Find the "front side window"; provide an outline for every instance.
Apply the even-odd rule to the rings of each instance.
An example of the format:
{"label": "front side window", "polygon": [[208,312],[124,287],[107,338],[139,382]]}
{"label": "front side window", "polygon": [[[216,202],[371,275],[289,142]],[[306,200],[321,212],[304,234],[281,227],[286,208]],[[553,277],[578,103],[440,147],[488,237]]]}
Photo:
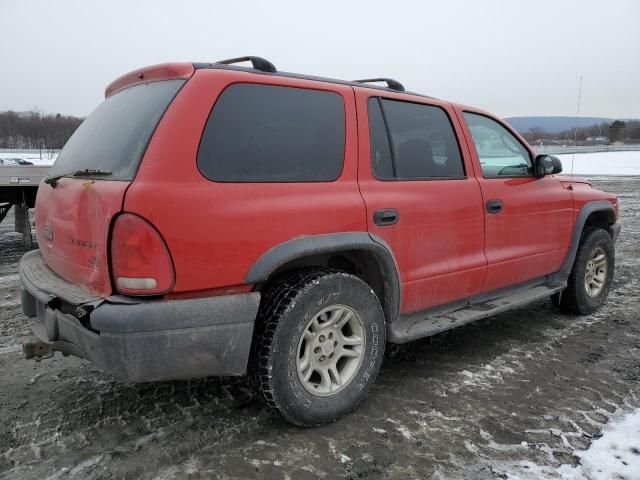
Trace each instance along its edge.
{"label": "front side window", "polygon": [[532,164],[528,150],[503,126],[497,122],[482,115],[465,112],[464,117],[471,132],[484,176],[489,177],[499,177],[503,176],[514,177],[529,176],[533,175]]}
{"label": "front side window", "polygon": [[208,179],[221,182],[323,182],[336,180],[342,172],[345,142],[345,117],[344,104],[341,96],[333,92],[257,84],[234,84],[225,89],[217,101],[210,115],[201,140],[197,161],[201,173]]}
{"label": "front side window", "polygon": [[369,103],[369,120],[371,143],[372,168],[375,176],[380,179],[395,180],[436,179],[461,178],[465,175],[461,154],[452,125],[445,111],[439,107],[407,102],[376,98],[370,98]]}

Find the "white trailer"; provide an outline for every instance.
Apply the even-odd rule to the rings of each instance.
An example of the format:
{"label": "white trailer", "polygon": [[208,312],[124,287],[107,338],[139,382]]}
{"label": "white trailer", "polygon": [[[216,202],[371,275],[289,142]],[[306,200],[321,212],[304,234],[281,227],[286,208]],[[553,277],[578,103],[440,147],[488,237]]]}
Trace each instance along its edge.
{"label": "white trailer", "polygon": [[15,231],[23,235],[23,243],[25,247],[30,248],[32,244],[31,226],[28,214],[28,209],[35,207],[35,201],[38,185],[46,176],[50,166],[32,165],[0,165],[0,223],[5,217],[11,208],[15,206]]}

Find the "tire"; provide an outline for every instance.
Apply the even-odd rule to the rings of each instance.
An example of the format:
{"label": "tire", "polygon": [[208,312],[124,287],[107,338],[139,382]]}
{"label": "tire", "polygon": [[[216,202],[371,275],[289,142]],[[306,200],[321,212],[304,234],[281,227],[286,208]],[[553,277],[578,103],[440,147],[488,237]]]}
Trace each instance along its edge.
{"label": "tire", "polygon": [[[599,228],[590,228],[585,231],[577,252],[575,261],[565,289],[561,292],[552,296],[552,302],[564,312],[569,314],[586,315],[594,312],[600,308],[607,298],[612,282],[615,266],[615,251],[612,239],[608,232]],[[593,265],[601,264],[599,259],[603,255],[605,269],[604,273]],[[593,288],[601,280],[601,285],[599,289]],[[592,288],[587,288],[590,277]]]}
{"label": "tire", "polygon": [[250,359],[249,372],[256,394],[287,421],[299,426],[310,427],[329,423],[349,413],[363,400],[372,386],[379,371],[384,353],[386,334],[384,316],[379,300],[369,285],[357,277],[340,271],[320,269],[298,271],[283,277],[264,292],[256,323]]}

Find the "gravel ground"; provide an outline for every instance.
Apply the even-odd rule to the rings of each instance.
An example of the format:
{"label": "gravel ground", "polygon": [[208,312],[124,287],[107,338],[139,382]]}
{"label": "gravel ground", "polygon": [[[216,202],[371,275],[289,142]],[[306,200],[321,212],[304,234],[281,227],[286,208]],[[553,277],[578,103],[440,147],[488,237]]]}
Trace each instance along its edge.
{"label": "gravel ground", "polygon": [[585,317],[564,317],[547,300],[424,340],[389,348],[377,385],[360,409],[341,421],[321,428],[306,430],[284,424],[253,397],[244,378],[226,378],[147,384],[124,384],[81,360],[59,355],[39,363],[23,360],[17,346],[18,336],[29,333],[19,305],[17,263],[21,254],[18,234],[9,233],[10,217],[0,227],[0,477],[7,478],[328,478],[465,478],[470,479],[559,477],[561,471],[578,462],[580,450],[586,450],[612,416],[640,406],[640,326],[638,322],[640,255],[640,177],[595,177],[595,185],[620,195],[623,227],[617,246],[616,278],[608,302],[598,313]]}

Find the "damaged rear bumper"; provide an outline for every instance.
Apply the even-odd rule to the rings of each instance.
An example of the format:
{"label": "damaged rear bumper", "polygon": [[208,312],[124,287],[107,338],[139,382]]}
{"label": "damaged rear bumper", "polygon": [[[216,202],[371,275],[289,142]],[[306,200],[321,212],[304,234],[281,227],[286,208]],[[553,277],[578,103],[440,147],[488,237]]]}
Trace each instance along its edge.
{"label": "damaged rear bumper", "polygon": [[23,310],[29,318],[33,334],[53,350],[87,359],[118,377],[130,381],[150,381],[193,378],[217,375],[243,375],[246,371],[254,323],[261,295],[256,292],[242,294],[183,300],[143,300],[117,296],[106,298],[93,297],[55,274],[46,264],[39,251],[35,250],[24,255],[20,263],[20,274],[23,288],[22,295]]}

